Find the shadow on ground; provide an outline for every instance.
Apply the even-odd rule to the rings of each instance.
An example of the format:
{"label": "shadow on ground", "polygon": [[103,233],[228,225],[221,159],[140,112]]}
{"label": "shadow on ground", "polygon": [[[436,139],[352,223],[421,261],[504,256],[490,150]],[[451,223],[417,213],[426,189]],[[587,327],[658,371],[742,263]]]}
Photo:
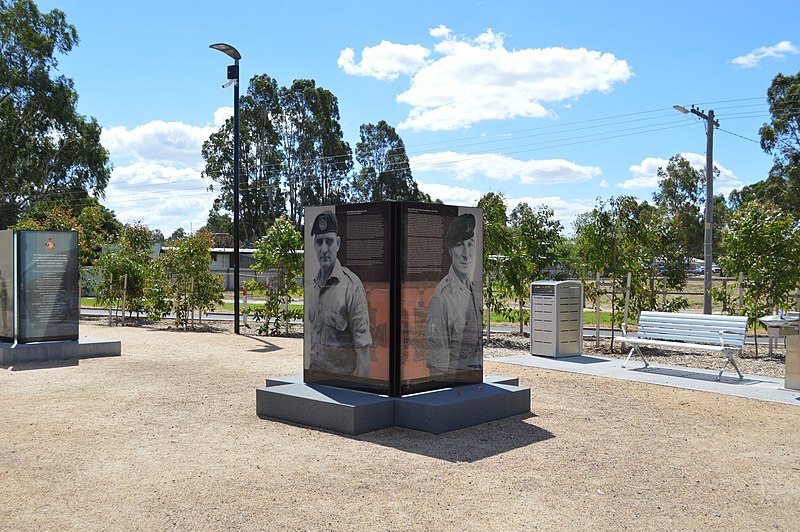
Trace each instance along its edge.
{"label": "shadow on ground", "polygon": [[424,432],[396,427],[376,431],[352,437],[359,440],[373,443],[406,452],[425,456],[450,462],[474,462],[513,450],[529,446],[555,437],[552,433],[531,423],[531,419],[536,418],[535,414],[530,413],[513,416],[507,418],[437,435]]}

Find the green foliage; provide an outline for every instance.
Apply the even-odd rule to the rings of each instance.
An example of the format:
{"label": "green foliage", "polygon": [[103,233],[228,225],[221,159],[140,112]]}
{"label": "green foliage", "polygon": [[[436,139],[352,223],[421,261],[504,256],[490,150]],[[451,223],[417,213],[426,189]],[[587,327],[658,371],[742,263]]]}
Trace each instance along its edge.
{"label": "green foliage", "polygon": [[479,201],[477,206],[483,210],[483,245],[484,297],[484,302],[489,311],[489,315],[495,311],[501,313],[506,310],[504,296],[499,276],[504,262],[513,243],[512,235],[508,226],[506,199],[502,193],[486,193]]}
{"label": "green foliage", "polygon": [[668,289],[679,290],[684,286],[686,279],[684,266],[685,256],[680,249],[681,234],[675,231],[674,218],[664,209],[657,209],[645,202],[639,203],[634,197],[622,196],[613,198],[607,202],[600,200],[594,210],[578,217],[575,224],[576,235],[575,244],[580,261],[588,270],[584,272],[585,278],[591,281],[597,271],[610,278],[616,288],[610,294],[612,305],[612,319],[616,327],[621,323],[623,316],[625,293],[622,289],[627,285],[627,274],[631,272],[630,318],[635,319],[642,310],[676,310],[689,303],[678,298],[663,308],[659,301],[655,284],[660,272],[657,266],[665,270]]}
{"label": "green foliage", "polygon": [[302,247],[302,237],[287,217],[279,217],[267,231],[264,237],[258,241],[254,255],[256,262],[252,267],[257,273],[272,273],[268,286],[260,286],[253,281],[248,281],[248,289],[263,289],[269,294],[264,306],[254,306],[251,313],[256,321],[261,322],[258,333],[275,335],[292,320],[302,318],[302,310],[289,308],[290,295],[300,289],[296,279],[303,273],[303,256],[298,252]]}
{"label": "green foliage", "polygon": [[510,317],[515,316],[521,330],[527,319],[525,302],[529,296],[531,282],[544,277],[544,271],[555,265],[558,258],[558,251],[562,241],[561,233],[562,229],[561,223],[555,219],[553,210],[543,206],[533,209],[526,203],[521,203],[512,211],[509,228],[511,241],[502,264],[500,279],[503,294],[517,303],[517,310],[505,309],[502,313]]}
{"label": "green foliage", "polygon": [[[240,177],[241,200],[240,204],[241,232],[247,240],[255,241],[263,235],[262,231],[285,213],[296,228],[301,226],[303,206],[339,203],[348,196],[346,179],[353,166],[352,151],[344,140],[339,120],[338,100],[331,92],[317,86],[313,80],[295,80],[290,87],[278,87],[275,80],[265,75],[257,75],[251,79],[247,93],[240,101],[241,172]],[[204,174],[218,183],[220,195],[214,206],[233,212],[233,185],[232,120],[228,120],[224,126],[204,143],[202,153],[206,163]]]}
{"label": "green foliage", "polygon": [[402,201],[431,202],[430,196],[420,191],[413,177],[403,141],[392,126],[382,120],[375,124],[363,124],[360,128],[360,140],[356,146],[356,160],[361,168],[353,184],[354,200],[367,202],[382,201]]}
{"label": "green foliage", "polygon": [[81,266],[91,266],[96,262],[104,245],[114,240],[122,228],[112,212],[99,205],[96,202],[84,208],[76,218],[70,208],[58,205],[43,209],[41,204],[24,214],[18,223],[14,225],[12,229],[27,230],[72,231],[78,232],[79,248],[79,262]]}
{"label": "green foliage", "polygon": [[102,193],[110,177],[107,152],[100,143],[100,127],[96,120],[86,118],[76,112],[77,96],[71,80],[63,76],[52,77],[59,67],[55,54],[67,54],[78,41],[76,29],[67,23],[64,13],[56,9],[42,14],[32,0],[0,1],[0,229],[14,225],[22,215],[42,203],[70,207],[77,211],[89,198],[89,189],[96,195]]}
{"label": "green foliage", "polygon": [[92,272],[97,279],[93,284],[97,303],[102,306],[111,305],[120,305],[124,296],[126,303],[126,309],[132,312],[146,311],[145,288],[147,282],[152,244],[152,235],[148,228],[140,223],[126,225],[118,236],[112,243],[106,244],[96,261]]}
{"label": "green foliage", "polygon": [[770,307],[789,308],[794,303],[790,296],[800,283],[800,224],[774,205],[748,201],[733,213],[724,240],[728,254],[720,259],[724,269],[729,272],[743,272],[748,281],[745,293],[745,306],[748,315],[755,317],[769,313]]}
{"label": "green foliage", "polygon": [[[203,313],[213,310],[222,300],[223,291],[220,279],[209,271],[211,260],[211,252],[212,236],[206,231],[199,231],[194,234],[178,240],[165,253],[162,258],[164,271],[163,276],[170,279],[172,302],[172,310],[175,314],[175,326],[186,327],[193,312],[198,311],[201,322]],[[163,309],[163,301],[157,304]]]}

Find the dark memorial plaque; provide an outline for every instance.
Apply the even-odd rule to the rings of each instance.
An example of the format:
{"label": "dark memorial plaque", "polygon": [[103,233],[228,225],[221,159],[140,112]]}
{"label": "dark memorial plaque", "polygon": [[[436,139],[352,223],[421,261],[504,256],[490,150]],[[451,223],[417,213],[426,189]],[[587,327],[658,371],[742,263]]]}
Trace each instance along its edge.
{"label": "dark memorial plaque", "polygon": [[18,248],[17,259],[18,328],[17,339],[20,343],[38,341],[67,340],[78,340],[79,313],[78,258],[78,247],[77,232],[29,231],[18,231],[16,235]]}
{"label": "dark memorial plaque", "polygon": [[478,208],[395,202],[305,207],[304,334],[304,381],[386,394],[394,396],[483,381],[482,336],[482,210]]}
{"label": "dark memorial plaque", "polygon": [[13,260],[14,254],[14,235],[12,230],[2,230],[0,233],[0,340],[5,341],[13,341],[14,332],[13,323],[14,285],[14,264]]}
{"label": "dark memorial plaque", "polygon": [[391,203],[372,203],[305,208],[304,258],[304,381],[388,394],[390,390],[390,307],[392,258],[391,247]]}

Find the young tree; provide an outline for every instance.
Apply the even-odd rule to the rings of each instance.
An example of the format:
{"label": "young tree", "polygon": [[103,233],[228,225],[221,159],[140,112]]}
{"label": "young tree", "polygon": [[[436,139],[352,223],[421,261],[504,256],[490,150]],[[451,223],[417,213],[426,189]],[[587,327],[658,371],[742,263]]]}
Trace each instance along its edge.
{"label": "young tree", "polygon": [[63,76],[52,77],[59,64],[55,54],[68,54],[79,39],[75,28],[67,23],[64,13],[56,9],[42,14],[32,0],[0,0],[0,230],[13,225],[21,215],[41,202],[50,201],[69,207],[79,207],[88,197],[89,189],[96,195],[102,194],[110,177],[107,152],[100,143],[100,126],[94,118],[88,119],[76,112],[77,96],[71,80]]}
{"label": "young tree", "polygon": [[398,201],[408,201],[431,202],[430,196],[420,191],[413,178],[407,154],[402,140],[393,127],[382,120],[376,124],[362,124],[360,128],[360,140],[356,146],[356,160],[361,167],[353,185],[356,200],[368,202],[393,200]]}
{"label": "young tree", "polygon": [[526,203],[521,203],[512,212],[510,219],[510,228],[513,242],[509,249],[507,258],[502,263],[502,280],[506,294],[517,302],[518,306],[517,316],[522,333],[525,317],[524,306],[530,292],[530,283],[543,277],[545,270],[553,266],[557,260],[559,247],[562,241],[562,224],[554,218],[554,211],[544,206],[539,206],[535,211]]}
{"label": "young tree", "polygon": [[489,313],[493,310],[505,310],[503,291],[499,285],[503,263],[509,255],[513,241],[512,235],[508,225],[506,198],[503,194],[490,192],[481,197],[476,205],[483,210],[483,263],[485,294],[485,304]]}
{"label": "young tree", "polygon": [[213,309],[222,302],[223,289],[219,278],[210,272],[212,236],[206,231],[202,230],[176,241],[163,257],[164,276],[169,278],[171,282],[173,302],[172,309],[175,314],[175,325],[186,327],[189,323],[190,316],[197,310],[202,324],[202,314]]}
{"label": "young tree", "polygon": [[[582,264],[589,270],[584,272],[590,279],[599,271],[619,284],[626,282],[627,274],[631,272],[630,312],[635,317],[642,310],[652,310],[657,308],[654,285],[657,264],[665,269],[668,286],[672,288],[682,287],[685,282],[684,255],[678,244],[679,233],[673,230],[671,223],[675,219],[645,202],[641,203],[631,196],[612,197],[608,202],[599,200],[596,208],[578,217],[575,224],[576,235],[575,242]],[[617,326],[622,320],[621,311],[625,296],[624,292],[613,292],[611,296],[612,321]],[[676,310],[686,305],[685,299],[677,299],[661,310]],[[597,286],[594,297],[601,295]]]}
{"label": "young tree", "polygon": [[301,311],[292,311],[288,306],[292,295],[299,287],[296,279],[303,273],[303,255],[298,251],[302,249],[302,236],[286,217],[281,217],[268,229],[265,235],[256,245],[254,256],[257,262],[251,267],[258,273],[271,273],[272,277],[267,286],[268,298],[264,306],[260,308],[256,307],[254,314],[256,320],[263,322],[259,329],[260,334],[268,333],[274,335],[278,334],[281,328],[287,325],[290,320],[303,317]]}
{"label": "young tree", "polygon": [[105,245],[102,252],[94,263],[93,274],[97,280],[93,283],[97,302],[101,305],[119,304],[125,298],[126,309],[131,312],[146,311],[145,289],[153,241],[151,231],[144,225],[138,222],[126,225],[114,241]]}
{"label": "young tree", "polygon": [[800,280],[800,224],[773,204],[758,202],[747,202],[732,214],[724,239],[728,254],[720,260],[726,271],[733,273],[744,272],[748,282],[746,293],[748,314],[755,325],[757,317],[770,313],[772,308],[789,308],[794,302],[790,296],[796,289]]}

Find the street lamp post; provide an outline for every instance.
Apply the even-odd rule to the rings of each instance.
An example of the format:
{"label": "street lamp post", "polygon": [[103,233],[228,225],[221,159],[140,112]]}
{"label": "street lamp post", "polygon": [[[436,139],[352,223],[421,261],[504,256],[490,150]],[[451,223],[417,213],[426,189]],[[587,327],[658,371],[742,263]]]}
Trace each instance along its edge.
{"label": "street lamp post", "polygon": [[240,334],[239,316],[240,312],[239,303],[240,280],[239,271],[239,256],[240,252],[239,243],[239,197],[240,163],[239,122],[239,62],[241,56],[236,47],[223,43],[210,44],[210,48],[218,50],[234,59],[234,65],[229,65],[227,71],[227,83],[223,85],[223,89],[233,84],[234,88],[234,164],[233,187],[233,231],[234,249],[233,254],[234,280],[234,334]]}
{"label": "street lamp post", "polygon": [[714,110],[709,110],[708,115],[693,107],[688,110],[681,106],[676,105],[672,107],[683,114],[691,113],[699,117],[707,122],[706,175],[706,191],[704,237],[704,314],[711,314],[711,296],[713,260],[712,252],[713,248],[713,132],[715,127],[719,127],[719,122],[714,119]]}

